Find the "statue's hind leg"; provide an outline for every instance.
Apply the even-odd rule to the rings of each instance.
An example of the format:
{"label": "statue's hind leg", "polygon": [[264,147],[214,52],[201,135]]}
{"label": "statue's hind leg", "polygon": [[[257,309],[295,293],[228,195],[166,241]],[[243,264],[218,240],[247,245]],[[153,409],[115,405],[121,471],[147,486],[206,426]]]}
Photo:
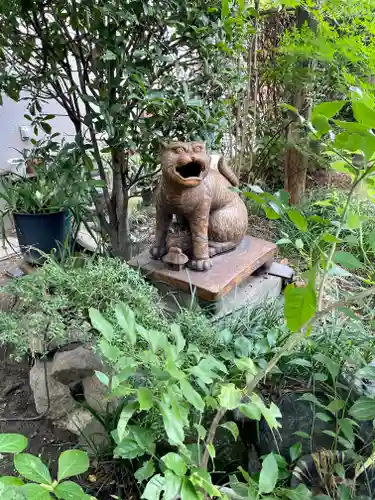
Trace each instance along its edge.
{"label": "statue's hind leg", "polygon": [[215,211],[210,214],[208,233],[209,241],[209,253],[210,257],[235,249],[241,241],[247,229],[247,215],[246,208],[241,202]]}
{"label": "statue's hind leg", "polygon": [[236,248],[237,244],[233,242],[220,242],[210,241],[210,239],[208,244],[209,248],[209,256],[212,257],[219,254],[227,252]]}

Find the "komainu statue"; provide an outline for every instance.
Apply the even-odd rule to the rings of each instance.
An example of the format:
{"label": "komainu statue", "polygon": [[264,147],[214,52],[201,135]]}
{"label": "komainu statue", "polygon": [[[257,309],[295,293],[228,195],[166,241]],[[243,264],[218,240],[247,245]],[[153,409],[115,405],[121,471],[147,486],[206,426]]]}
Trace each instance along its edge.
{"label": "komainu statue", "polygon": [[[221,157],[216,168],[210,167],[210,159],[203,144],[198,142],[173,142],[162,145],[161,158],[162,176],[156,195],[156,237],[150,253],[152,257],[176,264],[179,258],[182,265],[189,259],[188,264],[193,270],[205,271],[213,267],[210,257],[234,249],[241,241],[247,230],[248,218],[246,206],[237,193],[229,188],[239,184],[235,175],[226,164],[225,160]],[[185,221],[188,231],[170,232],[173,214]]]}

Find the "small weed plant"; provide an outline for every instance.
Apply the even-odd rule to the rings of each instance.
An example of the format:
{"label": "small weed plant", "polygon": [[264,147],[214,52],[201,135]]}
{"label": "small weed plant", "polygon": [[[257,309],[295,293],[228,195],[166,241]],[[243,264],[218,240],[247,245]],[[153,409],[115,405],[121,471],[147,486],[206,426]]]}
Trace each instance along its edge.
{"label": "small weed plant", "polygon": [[14,467],[17,472],[18,476],[0,476],[0,496],[2,500],[50,500],[54,499],[63,500],[95,500],[95,498],[85,493],[83,489],[75,482],[69,479],[80,474],[86,473],[89,467],[89,461],[87,453],[80,450],[68,450],[61,453],[58,459],[58,471],[57,480],[52,478],[49,470],[39,457],[24,452],[28,445],[27,438],[19,434],[0,434],[0,453],[5,454],[12,454],[14,458]]}

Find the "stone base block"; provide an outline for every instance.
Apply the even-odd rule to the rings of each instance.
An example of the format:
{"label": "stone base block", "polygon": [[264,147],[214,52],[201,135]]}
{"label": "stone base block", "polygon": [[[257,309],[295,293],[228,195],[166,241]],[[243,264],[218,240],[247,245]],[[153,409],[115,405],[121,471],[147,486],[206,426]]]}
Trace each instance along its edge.
{"label": "stone base block", "polygon": [[224,315],[232,312],[245,306],[255,306],[269,298],[279,297],[282,289],[282,278],[269,275],[266,273],[262,273],[256,276],[250,276],[247,280],[231,290],[228,294],[216,301],[205,301],[192,294],[177,290],[173,286],[162,283],[152,281],[153,285],[157,288],[162,296],[167,311],[173,313],[178,312],[180,308],[189,308],[194,305],[211,315]]}

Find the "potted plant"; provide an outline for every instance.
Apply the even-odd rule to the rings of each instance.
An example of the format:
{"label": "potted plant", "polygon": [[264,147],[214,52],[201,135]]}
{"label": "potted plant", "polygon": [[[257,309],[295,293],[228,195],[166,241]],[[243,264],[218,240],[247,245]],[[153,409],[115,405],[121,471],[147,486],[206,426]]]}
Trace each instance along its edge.
{"label": "potted plant", "polygon": [[56,134],[42,141],[35,142],[33,150],[23,152],[23,159],[27,165],[26,177],[11,175],[2,177],[2,190],[1,197],[6,201],[6,207],[2,215],[8,214],[13,216],[17,236],[21,251],[28,262],[33,263],[41,263],[44,259],[43,254],[50,254],[54,248],[59,256],[69,234],[70,220],[72,211],[85,201],[88,185],[85,181],[79,153],[75,144],[60,144],[54,140]]}

